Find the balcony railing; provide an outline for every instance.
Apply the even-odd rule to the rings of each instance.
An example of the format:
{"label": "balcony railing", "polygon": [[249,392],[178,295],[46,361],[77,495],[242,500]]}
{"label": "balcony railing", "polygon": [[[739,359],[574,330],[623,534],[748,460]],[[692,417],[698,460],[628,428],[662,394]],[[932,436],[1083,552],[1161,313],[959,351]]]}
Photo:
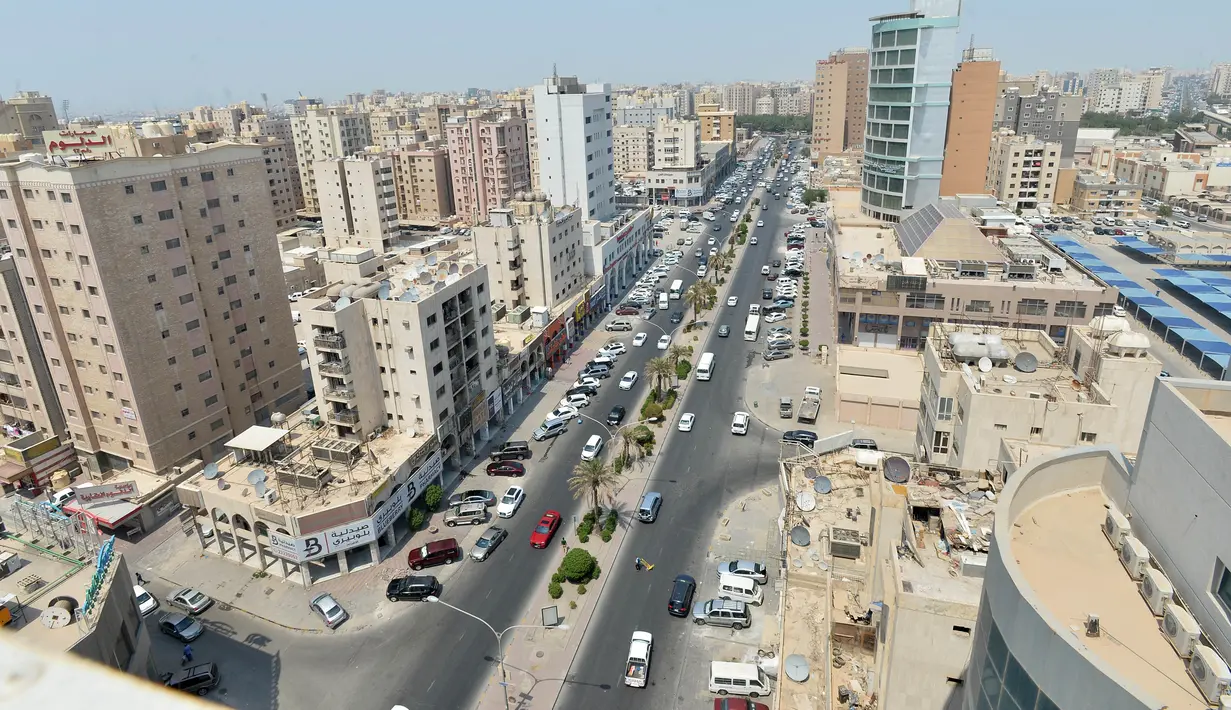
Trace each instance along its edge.
{"label": "balcony railing", "polygon": [[342,376],[349,375],[351,371],[349,361],[345,360],[331,360],[327,361],[321,361],[318,365],[319,370],[323,375]]}
{"label": "balcony railing", "polygon": [[352,425],[358,422],[359,414],[356,410],[350,409],[335,411],[331,411],[329,415],[330,419],[340,423]]}
{"label": "balcony railing", "polygon": [[327,400],[350,402],[354,400],[356,396],[355,390],[350,388],[338,388],[325,388],[324,395]]}
{"label": "balcony railing", "polygon": [[314,337],[314,345],[319,349],[341,350],[346,347],[345,337],[341,334],[322,334]]}

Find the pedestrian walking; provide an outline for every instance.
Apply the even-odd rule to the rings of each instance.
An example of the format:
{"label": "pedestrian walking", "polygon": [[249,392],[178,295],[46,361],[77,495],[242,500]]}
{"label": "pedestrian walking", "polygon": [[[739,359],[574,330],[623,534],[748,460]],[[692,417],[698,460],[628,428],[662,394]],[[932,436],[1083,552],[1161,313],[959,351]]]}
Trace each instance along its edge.
{"label": "pedestrian walking", "polygon": [[643,563],[641,557],[635,557],[635,570],[640,572]]}
{"label": "pedestrian walking", "polygon": [[149,583],[138,571],[136,574],[136,580],[139,585],[145,585]]}
{"label": "pedestrian walking", "polygon": [[561,540],[562,549],[563,549],[566,554],[568,551],[568,546],[567,541],[565,537],[562,537]]}
{"label": "pedestrian walking", "polygon": [[182,655],[182,659],[181,664],[185,665],[193,660],[193,652],[191,646],[187,644],[185,644]]}

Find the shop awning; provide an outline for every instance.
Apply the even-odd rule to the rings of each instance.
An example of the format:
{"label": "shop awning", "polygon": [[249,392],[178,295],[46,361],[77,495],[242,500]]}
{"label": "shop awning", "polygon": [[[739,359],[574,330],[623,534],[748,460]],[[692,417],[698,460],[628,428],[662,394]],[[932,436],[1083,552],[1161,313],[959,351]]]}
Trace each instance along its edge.
{"label": "shop awning", "polygon": [[83,506],[72,500],[64,505],[64,509],[74,512],[81,512],[103,525],[114,529],[139,512],[141,508],[140,505],[124,500],[115,500],[88,507]]}
{"label": "shop awning", "polygon": [[10,484],[14,483],[32,471],[29,466],[20,464],[7,460],[0,460],[0,480]]}

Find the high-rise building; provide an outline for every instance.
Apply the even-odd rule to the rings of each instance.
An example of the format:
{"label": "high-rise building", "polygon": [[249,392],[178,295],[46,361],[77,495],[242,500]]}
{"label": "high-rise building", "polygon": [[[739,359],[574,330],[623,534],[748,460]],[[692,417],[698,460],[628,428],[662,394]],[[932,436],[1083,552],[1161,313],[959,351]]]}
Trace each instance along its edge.
{"label": "high-rise building", "polygon": [[95,473],[126,468],[162,474],[192,458],[209,460],[233,434],[302,402],[302,378],[269,199],[264,150],[261,146],[223,143],[183,155],[94,161],[64,166],[29,160],[0,164],[0,212],[40,342],[71,439],[85,467]]}
{"label": "high-rise building", "polygon": [[47,357],[44,353],[32,308],[26,296],[25,287],[13,253],[9,252],[0,257],[0,327],[7,336],[4,341],[5,356],[0,358],[0,412],[5,424],[15,426],[20,431],[32,432],[37,431],[49,435],[62,435],[66,432],[65,422]]}
{"label": "high-rise building", "polygon": [[563,77],[554,75],[533,89],[540,165],[540,189],[548,195],[554,206],[574,205],[582,209],[583,219],[603,220],[614,212],[614,168],[613,159],[611,89],[609,84],[580,84],[575,76]]}
{"label": "high-rise building", "polygon": [[654,158],[652,168],[657,169],[692,169],[699,166],[701,157],[701,130],[699,121],[691,120],[671,120],[660,116],[653,133]]}
{"label": "high-rise building", "polygon": [[862,147],[867,115],[867,87],[869,54],[867,48],[845,48],[832,53],[828,59],[817,61],[812,96],[812,111],[813,119],[811,155],[818,164],[827,155],[835,155],[849,149]]}
{"label": "high-rise building", "polygon": [[697,104],[697,117],[700,122],[702,141],[727,143],[734,146],[735,140],[735,111],[720,110],[717,104]]}
{"label": "high-rise building", "polygon": [[746,82],[737,82],[723,86],[722,94],[722,108],[738,115],[754,115],[756,100],[765,95],[767,91],[765,86]]}
{"label": "high-rise building", "polygon": [[572,207],[556,208],[546,200],[511,201],[507,207],[491,210],[488,223],[473,228],[475,248],[479,261],[487,265],[492,301],[506,305],[510,310],[525,306],[553,309],[583,289],[590,281],[586,275],[582,251],[583,241],[580,211]]}
{"label": "high-rise building", "polygon": [[358,153],[372,144],[370,125],[367,114],[345,107],[308,106],[302,115],[296,115],[292,122],[294,146],[300,174],[305,211],[312,214],[320,214],[320,204],[316,191],[316,182],[314,178],[314,164],[318,161],[347,157]]}
{"label": "high-rise building", "polygon": [[394,151],[394,176],[399,217],[403,220],[435,222],[455,214],[448,150],[442,146],[434,148],[406,149]]}
{"label": "high-rise building", "polygon": [[[289,180],[288,186],[292,212],[304,208],[303,185],[296,153],[292,118],[285,116],[271,116],[264,114],[246,118],[240,125],[240,140],[244,142],[260,142],[257,138],[273,138],[283,143],[281,154],[285,156],[287,173]],[[274,195],[275,199],[280,199],[282,195]]]}
{"label": "high-rise building", "polygon": [[1231,98],[1231,63],[1220,63],[1214,65],[1211,75],[1210,94],[1224,98]]}
{"label": "high-rise building", "polygon": [[952,69],[958,56],[957,39],[961,0],[912,0],[910,13],[874,17],[867,111],[868,128],[864,141],[863,184],[860,207],[864,214],[888,222],[897,222],[908,212],[936,201],[940,193]]}
{"label": "high-rise building", "polygon": [[488,210],[504,206],[516,193],[531,189],[529,153],[526,120],[516,116],[491,113],[477,116],[455,116],[449,119],[445,127],[447,138],[455,209],[457,214],[475,223],[486,221]]}
{"label": "high-rise building", "polygon": [[371,249],[377,253],[389,252],[400,239],[393,161],[389,154],[373,154],[317,161],[314,166],[316,192],[318,196],[326,246],[333,248],[352,247]]}
{"label": "high-rise building", "polygon": [[43,132],[59,127],[53,99],[36,91],[20,91],[7,101],[0,98],[0,134],[17,134],[30,141],[37,147],[44,145]]}
{"label": "high-rise building", "polygon": [[614,170],[617,177],[622,177],[629,174],[644,174],[654,166],[654,129],[643,125],[618,125],[613,128]]}
{"label": "high-rise building", "polygon": [[987,175],[989,143],[992,137],[995,114],[1000,63],[993,58],[991,50],[971,49],[963,51],[962,61],[953,71],[940,193],[944,196],[981,193]]}
{"label": "high-rise building", "polygon": [[1014,90],[1009,90],[997,99],[997,129],[1008,129],[1020,135],[1031,134],[1043,140],[1060,142],[1062,149],[1061,157],[1066,163],[1071,162],[1075,149],[1083,102],[1083,97],[1049,90],[1034,94],[1021,94]]}
{"label": "high-rise building", "polygon": [[1002,128],[991,140],[990,158],[986,158],[985,183],[980,192],[992,193],[1012,211],[1037,209],[1041,205],[1049,205],[1054,203],[1061,163],[1061,144],[1054,140],[1045,141],[1031,135],[1016,135]]}

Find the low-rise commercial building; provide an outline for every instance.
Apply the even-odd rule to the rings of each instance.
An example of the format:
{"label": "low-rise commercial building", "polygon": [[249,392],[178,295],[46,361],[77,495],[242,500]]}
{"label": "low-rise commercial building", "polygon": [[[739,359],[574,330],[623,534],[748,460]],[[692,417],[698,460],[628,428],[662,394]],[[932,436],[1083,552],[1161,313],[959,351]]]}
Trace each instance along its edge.
{"label": "low-rise commercial building", "polygon": [[715,187],[734,171],[736,162],[731,144],[723,142],[702,142],[701,146],[700,167],[662,168],[656,167],[648,171],[645,186],[652,204],[678,206],[700,206],[708,202],[715,192]]}
{"label": "low-rise commercial building", "polygon": [[1135,219],[1139,210],[1143,188],[1141,184],[1120,182],[1114,178],[1106,178],[1091,172],[1079,172],[1075,177],[1072,196],[1068,202],[1072,212],[1084,219],[1096,217],[1107,218]]}
{"label": "low-rise commercial building", "polygon": [[1003,129],[993,137],[987,167],[984,189],[1004,203],[1005,209],[1015,212],[1019,210],[1034,210],[1043,205],[1053,205],[1058,182],[1062,147],[1058,141],[1044,141],[1032,135],[1016,135]]}

